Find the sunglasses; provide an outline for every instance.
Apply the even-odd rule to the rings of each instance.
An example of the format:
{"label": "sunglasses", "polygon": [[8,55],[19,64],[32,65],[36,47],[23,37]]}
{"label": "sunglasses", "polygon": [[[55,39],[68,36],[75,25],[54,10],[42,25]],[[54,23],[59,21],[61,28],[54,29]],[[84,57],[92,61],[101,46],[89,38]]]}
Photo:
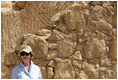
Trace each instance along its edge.
{"label": "sunglasses", "polygon": [[23,56],[25,55],[28,56],[32,53],[27,53],[21,52],[20,55]]}

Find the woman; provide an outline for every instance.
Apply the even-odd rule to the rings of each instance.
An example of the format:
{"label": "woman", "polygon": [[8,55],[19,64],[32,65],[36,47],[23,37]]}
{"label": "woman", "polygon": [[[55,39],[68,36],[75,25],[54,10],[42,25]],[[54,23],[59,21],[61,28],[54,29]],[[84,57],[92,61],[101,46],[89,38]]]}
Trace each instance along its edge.
{"label": "woman", "polygon": [[40,69],[37,65],[33,64],[33,62],[31,60],[32,55],[32,51],[31,47],[27,45],[23,45],[20,50],[20,54],[21,62],[19,65],[14,68],[13,67],[12,74],[12,79],[39,79],[43,78],[41,77],[41,73]]}

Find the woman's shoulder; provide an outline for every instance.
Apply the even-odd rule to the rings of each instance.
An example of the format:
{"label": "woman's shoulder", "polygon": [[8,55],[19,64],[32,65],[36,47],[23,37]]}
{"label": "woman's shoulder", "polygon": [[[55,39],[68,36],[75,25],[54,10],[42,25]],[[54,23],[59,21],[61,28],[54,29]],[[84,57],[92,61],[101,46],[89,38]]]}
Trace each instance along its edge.
{"label": "woman's shoulder", "polygon": [[40,67],[38,65],[34,64],[33,63],[33,67],[37,70],[39,69],[40,71]]}
{"label": "woman's shoulder", "polygon": [[35,64],[32,65],[36,68],[39,68],[39,66]]}
{"label": "woman's shoulder", "polygon": [[33,63],[33,61],[31,61],[31,65],[36,68],[40,68],[39,67],[38,65]]}
{"label": "woman's shoulder", "polygon": [[14,72],[18,72],[20,70],[20,66],[19,65],[15,67],[11,70]]}

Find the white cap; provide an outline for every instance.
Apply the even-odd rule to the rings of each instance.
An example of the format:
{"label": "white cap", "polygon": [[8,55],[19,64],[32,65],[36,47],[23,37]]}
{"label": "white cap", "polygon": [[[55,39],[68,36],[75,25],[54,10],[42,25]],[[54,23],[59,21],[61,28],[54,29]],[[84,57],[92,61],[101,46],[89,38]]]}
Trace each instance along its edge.
{"label": "white cap", "polygon": [[20,54],[22,51],[28,52],[26,53],[32,52],[32,50],[30,46],[26,45],[22,45],[20,50]]}

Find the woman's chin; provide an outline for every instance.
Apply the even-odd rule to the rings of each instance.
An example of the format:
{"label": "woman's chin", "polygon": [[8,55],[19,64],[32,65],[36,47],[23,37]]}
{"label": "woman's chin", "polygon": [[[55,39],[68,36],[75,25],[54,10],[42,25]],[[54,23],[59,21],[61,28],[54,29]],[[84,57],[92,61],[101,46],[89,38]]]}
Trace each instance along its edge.
{"label": "woman's chin", "polygon": [[23,59],[24,62],[30,61],[27,59]]}

